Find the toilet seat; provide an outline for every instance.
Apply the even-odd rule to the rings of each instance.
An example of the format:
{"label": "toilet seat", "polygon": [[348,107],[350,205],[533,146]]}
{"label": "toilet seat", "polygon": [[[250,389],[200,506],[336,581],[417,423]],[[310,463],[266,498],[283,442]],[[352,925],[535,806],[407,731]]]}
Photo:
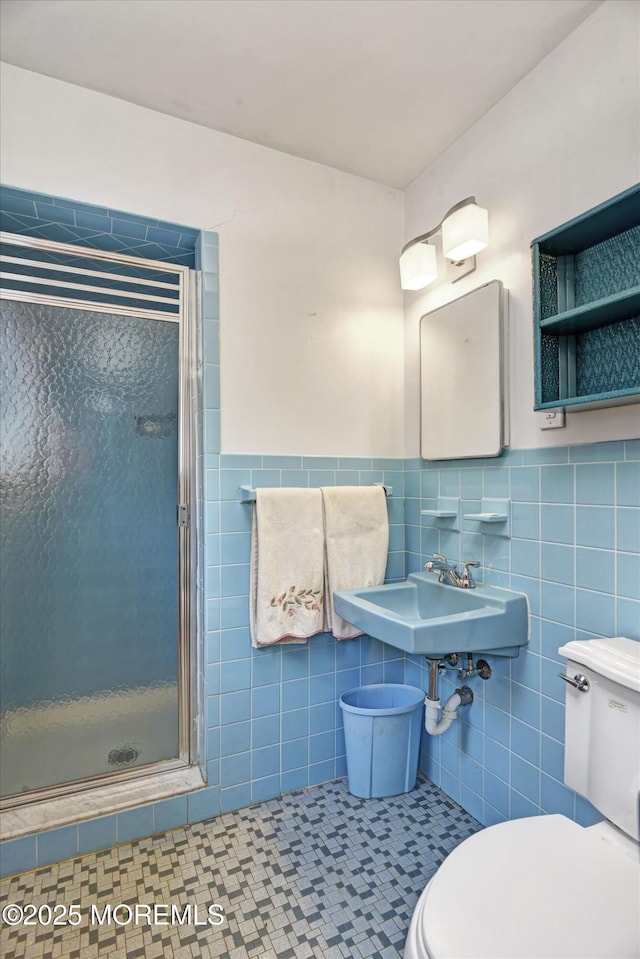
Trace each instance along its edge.
{"label": "toilet seat", "polygon": [[448,856],[422,894],[415,909],[405,948],[405,959],[607,959],[636,959],[640,954],[640,866],[635,845],[631,856],[628,847],[607,841],[607,827],[584,828],[559,814],[510,821],[490,827],[468,838]]}

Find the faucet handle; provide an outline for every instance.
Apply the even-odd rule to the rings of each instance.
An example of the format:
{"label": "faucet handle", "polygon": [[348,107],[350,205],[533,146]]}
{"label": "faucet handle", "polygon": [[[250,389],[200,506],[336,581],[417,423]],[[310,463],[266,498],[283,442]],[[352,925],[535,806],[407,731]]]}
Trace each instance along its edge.
{"label": "faucet handle", "polygon": [[469,567],[478,568],[481,564],[477,561],[464,561],[462,564],[461,585],[465,588],[475,588],[475,582],[471,573]]}
{"label": "faucet handle", "polygon": [[437,553],[433,553],[432,556],[433,559],[440,561],[444,563],[448,563],[447,559],[444,555]]}

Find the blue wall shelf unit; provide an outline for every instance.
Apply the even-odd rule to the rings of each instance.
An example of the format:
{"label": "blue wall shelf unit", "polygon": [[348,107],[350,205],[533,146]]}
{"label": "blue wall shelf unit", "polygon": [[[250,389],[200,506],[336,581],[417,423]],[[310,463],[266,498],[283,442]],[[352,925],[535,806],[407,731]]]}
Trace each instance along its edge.
{"label": "blue wall shelf unit", "polygon": [[563,407],[575,411],[640,401],[640,183],[633,187],[540,237],[532,242],[535,356],[535,410]]}

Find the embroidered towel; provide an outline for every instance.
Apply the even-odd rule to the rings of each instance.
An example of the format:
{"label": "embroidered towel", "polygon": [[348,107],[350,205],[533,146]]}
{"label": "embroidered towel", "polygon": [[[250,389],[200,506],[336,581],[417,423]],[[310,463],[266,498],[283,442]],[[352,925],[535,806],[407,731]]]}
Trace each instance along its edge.
{"label": "embroidered towel", "polygon": [[250,630],[253,647],[265,646],[280,642],[300,643],[324,629],[323,588],[324,533],[323,528],[322,495],[319,489],[275,488],[256,490],[256,505],[253,512],[250,583]]}
{"label": "embroidered towel", "polygon": [[361,631],[341,618],[333,609],[333,590],[380,585],[384,580],[387,561],[389,538],[388,518],[385,493],[382,487],[332,487],[322,488],[325,519],[325,548],[326,560],[325,585],[327,598],[325,602],[327,627],[337,639],[347,639],[362,635]]}

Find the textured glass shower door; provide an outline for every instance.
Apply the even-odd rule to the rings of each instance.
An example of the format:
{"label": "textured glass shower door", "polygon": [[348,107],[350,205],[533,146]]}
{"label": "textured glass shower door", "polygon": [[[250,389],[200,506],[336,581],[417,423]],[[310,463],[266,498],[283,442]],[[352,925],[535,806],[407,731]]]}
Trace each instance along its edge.
{"label": "textured glass shower door", "polygon": [[2,426],[2,532],[0,562],[0,717],[2,740],[0,783],[3,796],[82,780],[179,756],[179,565],[177,524],[179,435],[179,323],[10,300],[1,302]]}

